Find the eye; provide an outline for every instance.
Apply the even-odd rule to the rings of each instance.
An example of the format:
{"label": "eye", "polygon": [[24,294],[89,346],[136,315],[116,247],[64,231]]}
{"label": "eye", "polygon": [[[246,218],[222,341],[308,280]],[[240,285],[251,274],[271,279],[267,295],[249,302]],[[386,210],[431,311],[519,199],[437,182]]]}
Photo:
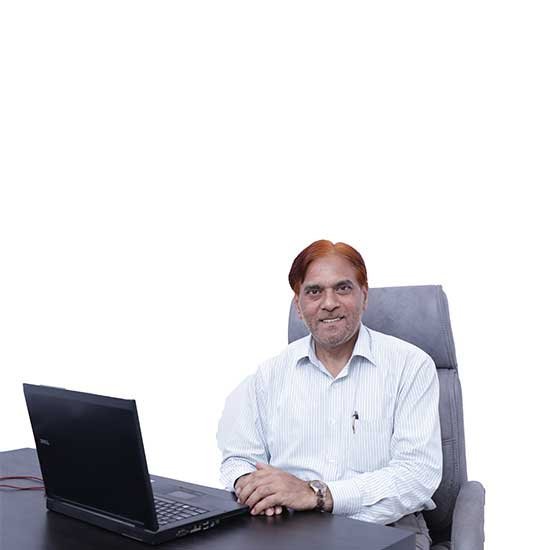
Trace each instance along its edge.
{"label": "eye", "polygon": [[320,289],[312,288],[308,289],[305,291],[306,295],[315,296],[319,294],[320,293]]}
{"label": "eye", "polygon": [[350,285],[346,283],[346,284],[339,285],[336,289],[336,291],[340,294],[348,294],[352,289],[351,285]]}

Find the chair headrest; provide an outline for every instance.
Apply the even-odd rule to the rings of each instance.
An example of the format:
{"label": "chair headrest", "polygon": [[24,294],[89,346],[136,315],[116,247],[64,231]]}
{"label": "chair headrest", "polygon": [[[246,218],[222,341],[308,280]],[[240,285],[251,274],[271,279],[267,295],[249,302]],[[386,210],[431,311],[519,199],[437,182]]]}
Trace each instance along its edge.
{"label": "chair headrest", "polygon": [[[362,317],[363,324],[372,329],[404,340],[417,346],[430,355],[438,368],[457,369],[456,355],[450,320],[447,297],[440,285],[424,285],[422,286],[413,286],[369,288],[367,308]],[[298,316],[292,300],[290,311],[288,331],[288,343],[310,334],[308,329]]]}

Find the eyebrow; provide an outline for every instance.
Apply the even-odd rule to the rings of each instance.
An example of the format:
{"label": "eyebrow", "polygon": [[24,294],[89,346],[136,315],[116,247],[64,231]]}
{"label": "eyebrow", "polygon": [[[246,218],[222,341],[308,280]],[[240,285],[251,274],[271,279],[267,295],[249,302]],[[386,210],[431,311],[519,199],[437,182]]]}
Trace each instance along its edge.
{"label": "eyebrow", "polygon": [[340,280],[342,281],[338,281],[334,286],[335,287],[341,286],[346,284],[353,287],[354,285],[353,281],[349,280]]}

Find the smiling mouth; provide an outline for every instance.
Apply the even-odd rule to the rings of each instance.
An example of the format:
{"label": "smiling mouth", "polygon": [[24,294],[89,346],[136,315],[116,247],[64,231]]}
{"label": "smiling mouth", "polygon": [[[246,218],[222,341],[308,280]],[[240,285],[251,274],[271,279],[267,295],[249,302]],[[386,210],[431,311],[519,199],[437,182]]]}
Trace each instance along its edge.
{"label": "smiling mouth", "polygon": [[343,319],[345,317],[335,317],[337,318],[322,319],[321,322],[327,324],[329,324],[334,323]]}

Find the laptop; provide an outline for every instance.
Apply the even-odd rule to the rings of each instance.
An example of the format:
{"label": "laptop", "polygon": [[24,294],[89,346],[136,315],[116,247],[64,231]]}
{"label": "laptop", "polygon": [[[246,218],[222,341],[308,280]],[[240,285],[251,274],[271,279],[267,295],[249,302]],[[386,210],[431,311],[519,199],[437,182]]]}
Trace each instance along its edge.
{"label": "laptop", "polygon": [[23,384],[26,401],[45,487],[47,508],[148,544],[156,544],[211,528],[227,518],[248,512],[248,507],[238,504],[233,494],[222,490],[156,476],[149,476],[135,401],[73,391],[52,387]]}

